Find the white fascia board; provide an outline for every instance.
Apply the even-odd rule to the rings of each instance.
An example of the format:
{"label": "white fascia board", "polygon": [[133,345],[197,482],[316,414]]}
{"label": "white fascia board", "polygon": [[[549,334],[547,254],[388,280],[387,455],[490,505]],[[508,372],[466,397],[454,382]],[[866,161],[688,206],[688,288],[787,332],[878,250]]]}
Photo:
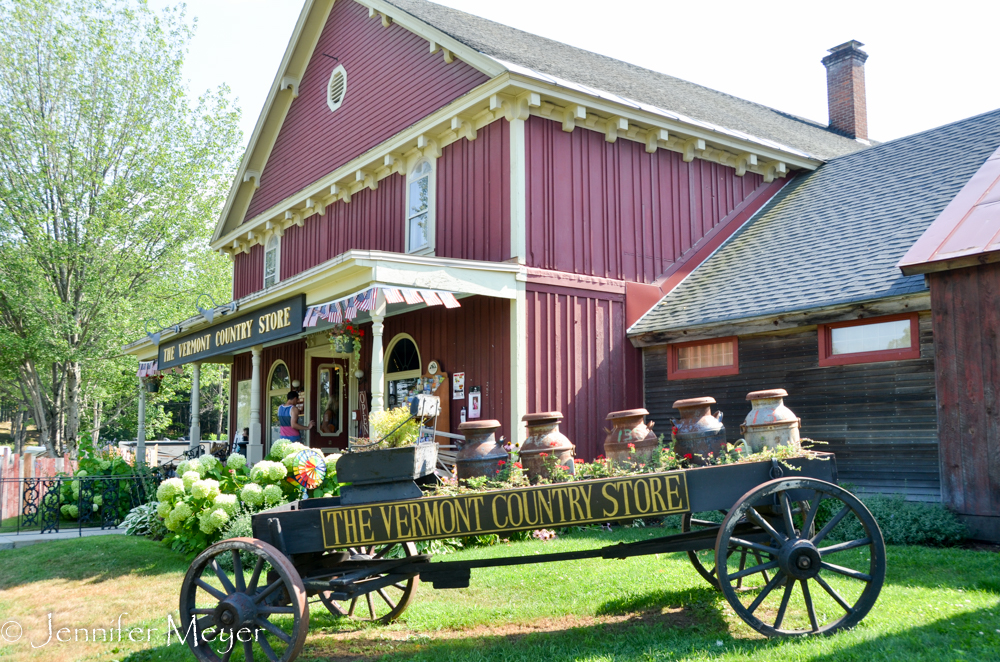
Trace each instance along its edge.
{"label": "white fascia board", "polygon": [[595,88],[543,73],[516,64],[498,60],[511,72],[513,81],[522,76],[554,87],[579,93],[588,97],[594,97],[615,104],[621,105],[677,123],[677,131],[688,134],[697,135],[699,129],[706,133],[700,137],[720,143],[720,135],[769,149],[785,157],[788,162],[814,169],[824,160],[806,152],[769,140],[693,118],[668,110]]}

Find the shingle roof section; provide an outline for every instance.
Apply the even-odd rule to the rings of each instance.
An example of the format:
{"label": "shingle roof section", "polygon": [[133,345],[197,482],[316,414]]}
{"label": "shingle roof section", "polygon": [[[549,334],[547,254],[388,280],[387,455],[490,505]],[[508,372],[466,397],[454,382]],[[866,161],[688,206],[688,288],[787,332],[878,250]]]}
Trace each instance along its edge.
{"label": "shingle roof section", "polygon": [[825,125],[785,113],[677,78],[519,30],[502,24],[423,0],[385,0],[393,5],[470,47],[491,57],[545,74],[616,94],[637,101],[801,150],[821,159],[827,159],[863,149],[864,145],[828,130]]}
{"label": "shingle roof section", "polygon": [[632,328],[629,336],[682,329],[925,291],[924,276],[903,276],[895,265],[1000,144],[1000,109],[832,160],[789,185],[754,218]]}

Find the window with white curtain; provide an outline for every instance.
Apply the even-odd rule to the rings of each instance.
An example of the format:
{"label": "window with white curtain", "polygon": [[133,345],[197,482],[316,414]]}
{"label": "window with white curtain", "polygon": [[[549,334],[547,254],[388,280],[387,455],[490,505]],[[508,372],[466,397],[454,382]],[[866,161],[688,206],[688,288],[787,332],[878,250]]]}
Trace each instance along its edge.
{"label": "window with white curtain", "polygon": [[435,224],[435,162],[429,159],[422,159],[413,166],[408,178],[406,232],[406,253],[432,254],[434,250]]}
{"label": "window with white curtain", "polygon": [[280,279],[280,237],[273,233],[268,240],[265,247],[264,264],[264,287],[267,288],[276,284]]}

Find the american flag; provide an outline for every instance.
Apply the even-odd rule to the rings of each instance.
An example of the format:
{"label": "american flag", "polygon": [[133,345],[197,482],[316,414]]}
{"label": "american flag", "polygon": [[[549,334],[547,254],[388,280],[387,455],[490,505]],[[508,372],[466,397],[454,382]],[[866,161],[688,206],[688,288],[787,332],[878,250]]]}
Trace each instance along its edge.
{"label": "american flag", "polygon": [[358,295],[357,299],[359,311],[373,311],[375,307],[376,293],[377,291],[374,287]]}
{"label": "american flag", "polygon": [[345,300],[344,305],[345,303],[344,317],[349,321],[353,320],[358,315],[357,302],[356,297],[350,297]]}
{"label": "american flag", "polygon": [[393,288],[381,288],[387,303],[395,304],[398,303],[404,303],[405,300],[399,289]]}
{"label": "american flag", "polygon": [[442,301],[435,292],[428,290],[420,290],[419,292],[427,306],[431,306],[442,305]]}
{"label": "american flag", "polygon": [[408,289],[403,289],[402,294],[406,303],[411,305],[423,303],[423,300],[420,295],[416,290]]}
{"label": "american flag", "polygon": [[328,317],[329,321],[335,324],[339,324],[343,322],[343,316],[340,303],[338,302],[334,302],[330,304],[331,310]]}
{"label": "american flag", "polygon": [[303,325],[305,327],[313,327],[317,325],[318,319],[318,308],[314,306],[308,309],[306,315]]}
{"label": "american flag", "polygon": [[438,295],[442,302],[446,308],[457,308],[461,306],[458,301],[452,293],[446,292],[439,292]]}

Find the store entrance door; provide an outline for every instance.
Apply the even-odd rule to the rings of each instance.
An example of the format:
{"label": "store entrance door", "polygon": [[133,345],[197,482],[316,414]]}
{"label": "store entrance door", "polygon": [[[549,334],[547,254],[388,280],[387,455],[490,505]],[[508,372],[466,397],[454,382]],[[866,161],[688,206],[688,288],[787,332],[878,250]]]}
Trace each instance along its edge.
{"label": "store entrance door", "polygon": [[316,422],[316,426],[309,434],[309,446],[318,450],[325,448],[334,449],[346,449],[348,444],[349,413],[348,408],[348,360],[323,357],[310,357],[310,364],[312,388],[310,395],[310,410],[315,413],[311,416]]}

